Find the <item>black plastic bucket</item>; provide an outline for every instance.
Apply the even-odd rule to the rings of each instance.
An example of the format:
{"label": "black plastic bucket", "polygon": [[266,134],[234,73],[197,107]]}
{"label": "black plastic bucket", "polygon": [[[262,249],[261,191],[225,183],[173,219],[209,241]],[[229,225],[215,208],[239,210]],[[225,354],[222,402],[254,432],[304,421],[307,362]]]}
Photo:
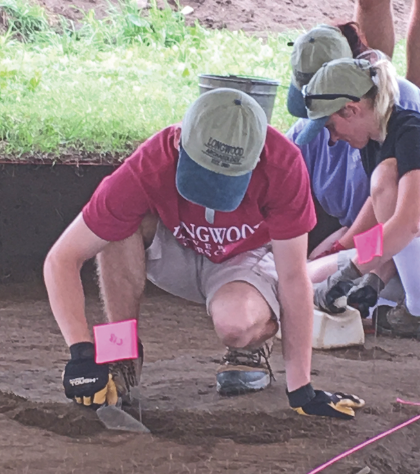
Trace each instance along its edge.
{"label": "black plastic bucket", "polygon": [[271,119],[278,87],[280,83],[274,80],[247,76],[239,76],[231,75],[223,76],[207,74],[199,74],[199,83],[200,95],[211,90],[223,87],[241,90],[255,99],[261,106],[265,112],[269,123],[270,123]]}

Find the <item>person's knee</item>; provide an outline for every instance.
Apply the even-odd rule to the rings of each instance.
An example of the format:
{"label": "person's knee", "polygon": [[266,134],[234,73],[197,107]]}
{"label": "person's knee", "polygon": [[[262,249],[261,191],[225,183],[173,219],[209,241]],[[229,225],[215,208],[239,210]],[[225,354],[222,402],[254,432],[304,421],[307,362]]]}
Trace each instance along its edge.
{"label": "person's knee", "polygon": [[232,348],[241,348],[248,347],[255,340],[254,329],[255,324],[252,321],[243,319],[239,321],[238,319],[232,318],[227,320],[213,319],[216,333],[223,343],[225,345]]}
{"label": "person's knee", "polygon": [[269,306],[261,294],[253,286],[243,282],[233,282],[223,286],[223,287],[217,291],[210,304],[210,313],[212,317],[216,333],[225,345],[234,348],[240,348],[250,346],[260,334],[271,319],[271,311]]}
{"label": "person's knee", "polygon": [[398,186],[398,171],[397,164],[395,159],[388,159],[380,164],[373,174],[371,180],[371,191],[372,197],[382,195],[393,193],[397,192]]}

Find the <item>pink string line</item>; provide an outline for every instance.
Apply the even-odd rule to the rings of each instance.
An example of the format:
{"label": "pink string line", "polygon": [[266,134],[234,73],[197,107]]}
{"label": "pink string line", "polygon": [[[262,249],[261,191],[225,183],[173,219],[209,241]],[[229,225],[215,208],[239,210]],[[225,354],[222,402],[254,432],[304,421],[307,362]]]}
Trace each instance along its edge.
{"label": "pink string line", "polygon": [[397,398],[396,401],[403,404],[411,405],[416,406],[420,406],[420,403],[416,402],[412,402],[403,400],[399,398]]}
{"label": "pink string line", "polygon": [[[420,415],[417,416],[393,428],[374,437],[348,450],[333,458],[329,461],[309,472],[308,474],[315,474],[320,472],[331,465],[349,455],[381,439],[390,434],[415,422],[420,420]],[[406,404],[420,406],[420,403],[411,402],[407,402],[401,399],[397,399],[398,402]]]}

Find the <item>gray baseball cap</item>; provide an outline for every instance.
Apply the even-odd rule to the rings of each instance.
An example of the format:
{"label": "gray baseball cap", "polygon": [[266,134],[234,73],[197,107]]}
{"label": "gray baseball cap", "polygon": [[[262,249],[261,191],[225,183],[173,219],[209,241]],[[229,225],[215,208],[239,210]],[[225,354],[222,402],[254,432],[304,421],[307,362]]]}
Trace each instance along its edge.
{"label": "gray baseball cap", "polygon": [[301,91],[302,87],[309,83],[313,76],[323,64],[332,60],[344,58],[352,58],[352,52],[346,37],[342,34],[340,29],[329,25],[321,24],[308,32],[298,37],[293,46],[293,50],[291,56],[292,76],[288,94],[287,105],[290,114],[297,117],[306,118],[307,113]]}
{"label": "gray baseball cap", "polygon": [[369,61],[361,59],[353,59],[344,58],[325,63],[315,74],[309,83],[302,88],[302,94],[308,113],[308,118],[310,119],[298,136],[296,142],[300,146],[305,145],[315,138],[325,125],[331,115],[337,112],[350,102],[358,102],[375,84],[373,78],[376,74]]}
{"label": "gray baseball cap", "polygon": [[247,190],[253,170],[258,162],[265,143],[267,128],[267,117],[261,106],[250,96],[242,91],[226,88],[219,88],[201,95],[188,109],[182,121],[180,153],[176,173],[176,184],[178,191],[185,199],[214,211],[231,212],[239,206]]}

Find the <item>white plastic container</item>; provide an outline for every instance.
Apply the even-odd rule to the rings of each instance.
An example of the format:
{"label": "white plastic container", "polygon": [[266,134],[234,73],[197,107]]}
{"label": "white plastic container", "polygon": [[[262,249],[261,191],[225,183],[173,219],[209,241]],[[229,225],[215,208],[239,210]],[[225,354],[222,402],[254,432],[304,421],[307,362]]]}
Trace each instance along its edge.
{"label": "white plastic container", "polygon": [[[314,321],[312,345],[313,349],[331,349],[359,345],[363,345],[365,341],[364,331],[360,313],[354,308],[347,306],[346,310],[343,314],[331,315],[314,308]],[[275,337],[281,339],[281,331],[279,330]]]}

